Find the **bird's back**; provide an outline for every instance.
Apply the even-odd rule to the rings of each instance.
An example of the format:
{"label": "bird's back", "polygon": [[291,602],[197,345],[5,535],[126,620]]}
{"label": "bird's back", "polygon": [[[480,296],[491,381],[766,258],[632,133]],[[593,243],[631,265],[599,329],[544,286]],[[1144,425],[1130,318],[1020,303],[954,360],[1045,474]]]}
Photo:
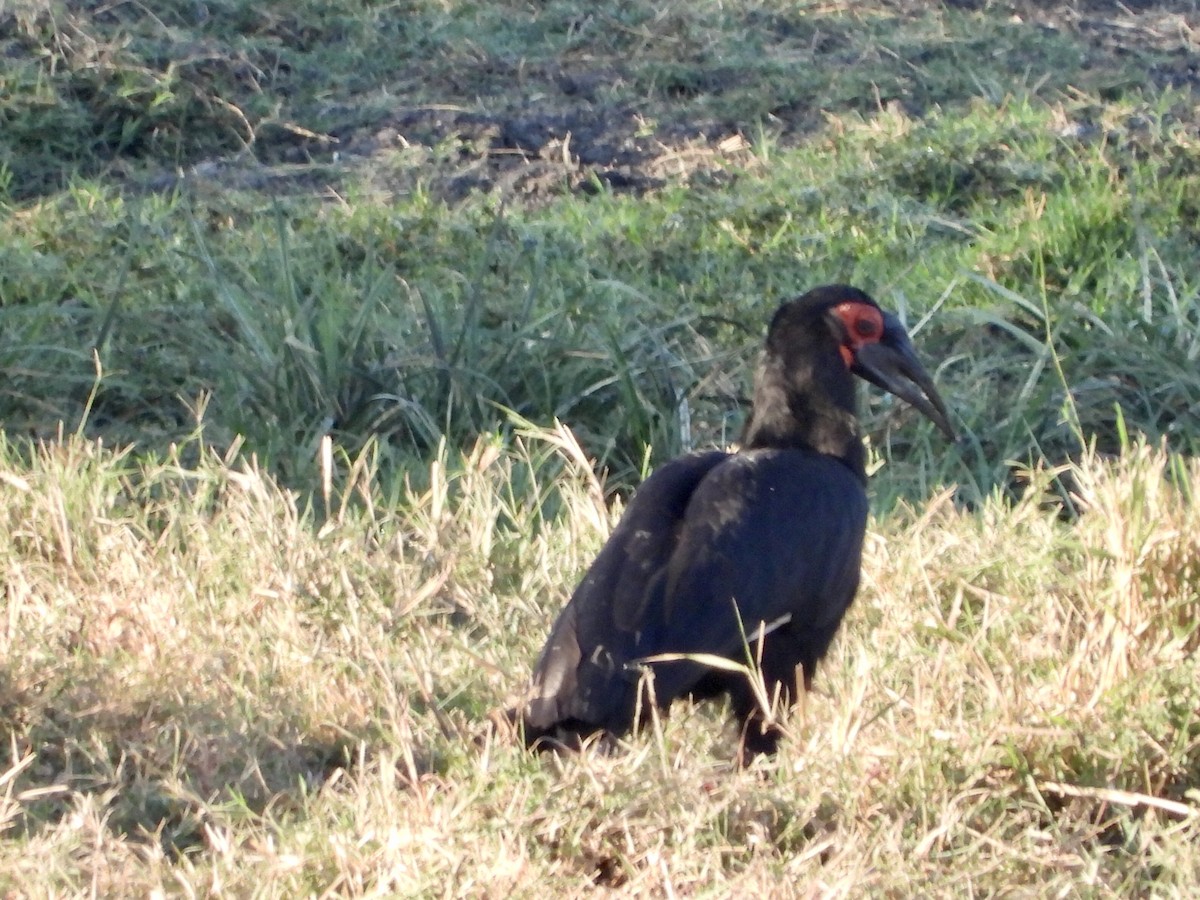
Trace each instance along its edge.
{"label": "bird's back", "polygon": [[[809,668],[822,656],[856,589],[867,508],[862,484],[848,467],[831,457],[801,450],[760,450],[737,454],[697,454],[669,463],[645,483],[558,620],[534,673],[534,694],[526,716],[527,737],[534,738],[557,727],[579,732],[601,729],[620,734],[633,726],[641,661],[660,654],[714,654],[745,662],[744,640],[761,622],[779,627],[767,640],[787,646],[778,656]],[[653,662],[655,700],[660,707],[687,693],[713,671],[700,661]]]}
{"label": "bird's back", "polygon": [[[756,450],[733,457],[701,482],[689,505],[684,528],[668,563],[663,605],[654,624],[661,630],[636,650],[643,656],[655,653],[713,654],[744,663],[755,633],[762,625],[772,630],[764,642],[787,647],[773,656],[792,668],[802,663],[809,674],[826,650],[857,589],[868,509],[864,487],[852,471],[837,459],[805,450]],[[675,662],[655,666],[655,690],[662,702],[686,694],[710,672],[703,663]]]}

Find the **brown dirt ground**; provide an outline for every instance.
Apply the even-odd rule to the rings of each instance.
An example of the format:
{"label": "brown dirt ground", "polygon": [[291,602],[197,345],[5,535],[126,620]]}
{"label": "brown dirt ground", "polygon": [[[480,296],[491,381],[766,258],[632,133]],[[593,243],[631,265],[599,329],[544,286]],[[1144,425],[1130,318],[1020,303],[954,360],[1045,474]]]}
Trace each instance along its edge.
{"label": "brown dirt ground", "polygon": [[[537,93],[536,107],[517,97],[495,101],[494,108],[442,104],[402,107],[370,126],[322,136],[285,128],[261,135],[254,151],[236,159],[202,163],[183,176],[195,182],[218,177],[223,184],[288,191],[336,184],[349,169],[384,190],[409,190],[417,184],[450,202],[476,192],[491,192],[517,204],[535,205],[567,191],[590,193],[600,189],[639,194],[682,181],[723,178],[731,165],[742,168],[753,163],[750,144],[738,123],[646,121],[637,110],[604,105],[600,89],[610,72],[558,68],[539,72],[522,71],[528,94]],[[989,0],[955,0],[944,5],[967,9],[1001,10],[1013,22],[1064,33],[1084,49],[1084,69],[1105,70],[1128,64],[1131,59],[1152,61],[1144,67],[1147,89],[1200,85],[1200,2],[1115,2],[1100,0],[1053,3],[994,3]],[[787,117],[774,122],[781,147],[802,140],[824,121],[821,107],[789,109]],[[928,15],[928,4],[897,0],[888,9],[900,16]],[[164,175],[151,186],[160,188],[175,182],[176,175]]]}

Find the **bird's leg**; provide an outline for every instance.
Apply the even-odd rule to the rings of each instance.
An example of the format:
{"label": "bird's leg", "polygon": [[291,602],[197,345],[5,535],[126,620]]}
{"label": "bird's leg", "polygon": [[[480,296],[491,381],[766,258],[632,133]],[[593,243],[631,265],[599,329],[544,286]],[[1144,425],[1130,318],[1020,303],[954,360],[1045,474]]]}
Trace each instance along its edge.
{"label": "bird's leg", "polygon": [[755,757],[762,755],[772,755],[776,752],[779,740],[783,735],[783,729],[777,724],[765,722],[760,715],[750,715],[742,724],[737,756],[738,767],[743,768],[751,763]]}
{"label": "bird's leg", "polygon": [[774,754],[780,739],[786,732],[778,722],[778,715],[790,707],[791,692],[783,682],[772,685],[774,696],[770,709],[764,709],[758,697],[748,684],[730,690],[733,711],[740,724],[740,732],[738,752],[738,766],[745,767],[757,756]]}

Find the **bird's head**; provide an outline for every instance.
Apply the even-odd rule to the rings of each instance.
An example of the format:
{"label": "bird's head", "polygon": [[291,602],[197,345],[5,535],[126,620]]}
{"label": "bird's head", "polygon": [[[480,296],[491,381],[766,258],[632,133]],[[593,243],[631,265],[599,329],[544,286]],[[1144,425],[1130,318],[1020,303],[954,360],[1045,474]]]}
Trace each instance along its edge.
{"label": "bird's head", "polygon": [[827,307],[827,319],[834,334],[839,341],[839,354],[849,371],[880,388],[908,402],[933,422],[950,441],[956,438],[946,409],[930,376],[923,367],[901,322],[895,315],[884,311],[868,295],[854,288],[834,286],[833,304]]}
{"label": "bird's head", "polygon": [[[825,444],[837,444],[834,409],[851,418],[854,414],[853,380],[846,377],[849,372],[903,399],[929,418],[952,441],[955,436],[945,407],[931,379],[917,357],[910,338],[896,316],[885,311],[864,291],[845,285],[829,285],[814,289],[778,308],[769,328],[748,436],[755,431],[754,420],[762,427],[763,444],[773,443],[770,433],[777,433],[786,418],[803,432],[811,433],[810,445],[830,453]],[[830,415],[822,415],[821,409],[831,409]]]}

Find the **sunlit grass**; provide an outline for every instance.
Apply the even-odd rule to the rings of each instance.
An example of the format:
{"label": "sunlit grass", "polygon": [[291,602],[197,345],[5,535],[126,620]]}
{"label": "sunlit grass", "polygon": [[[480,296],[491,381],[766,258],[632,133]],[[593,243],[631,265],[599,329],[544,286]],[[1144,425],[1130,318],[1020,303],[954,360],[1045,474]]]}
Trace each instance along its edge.
{"label": "sunlit grass", "polygon": [[730,767],[734,738],[719,709],[678,707],[659,737],[636,735],[616,754],[540,760],[485,729],[486,716],[519,690],[548,622],[608,527],[593,478],[565,430],[439,458],[422,477],[428,487],[384,503],[371,457],[336,463],[324,514],[306,508],[243,457],[141,462],[73,437],[28,453],[4,447],[3,553],[8,599],[1,652],[8,754],[0,801],[9,849],[0,859],[0,883],[149,891],[169,886],[280,897],[318,890],[415,894],[452,884],[490,892],[595,882],[641,890],[765,890],[780,879],[825,885],[835,895],[901,891],[926,881],[935,892],[1029,889],[1045,895],[1074,884],[1116,893],[1197,888],[1194,842],[1200,824],[1197,641],[1200,514],[1188,496],[1200,483],[1197,465],[1139,445],[1114,464],[1091,458],[1071,471],[1082,518],[1065,524],[1036,474],[1027,498],[961,513],[947,495],[871,527],[862,594],[778,757],[741,774]]}

